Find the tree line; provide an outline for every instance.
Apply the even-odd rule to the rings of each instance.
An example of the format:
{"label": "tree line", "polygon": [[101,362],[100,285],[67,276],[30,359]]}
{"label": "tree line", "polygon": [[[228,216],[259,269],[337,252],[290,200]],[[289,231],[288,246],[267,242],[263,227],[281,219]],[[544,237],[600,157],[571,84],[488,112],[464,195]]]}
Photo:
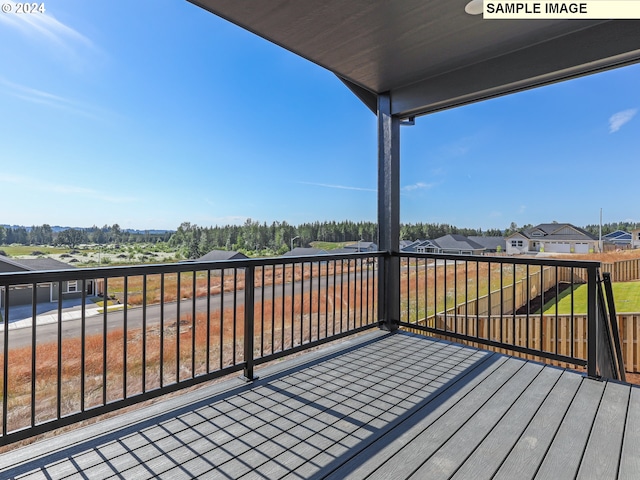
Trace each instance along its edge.
{"label": "tree line", "polygon": [[[640,228],[640,223],[636,222],[625,221],[619,222],[607,223],[602,225],[602,235],[606,235],[614,232],[619,230],[629,232],[632,230]],[[597,236],[599,233],[600,224],[591,224],[584,227],[585,230],[592,234]]]}
{"label": "tree line", "polygon": [[[246,252],[259,252],[263,254],[282,254],[294,247],[308,247],[313,241],[328,242],[346,242],[359,240],[377,242],[378,235],[377,224],[373,222],[331,221],[305,223],[295,226],[285,222],[272,222],[271,224],[247,219],[243,225],[234,225],[203,227],[187,222],[181,224],[168,242],[174,247],[182,249],[182,254],[188,258],[197,258],[214,249],[236,250]],[[414,240],[418,239],[437,238],[447,234],[501,236],[502,232],[496,229],[483,232],[482,229],[459,228],[448,224],[415,223],[417,224],[402,224],[400,228],[401,239]]]}
{"label": "tree line", "polygon": [[70,228],[56,232],[47,224],[37,226],[25,227],[7,227],[0,225],[0,244],[43,245],[65,245],[73,248],[84,243],[104,244],[123,243],[155,243],[161,241],[168,241],[173,233],[161,233],[144,232],[140,233],[122,230],[118,224],[108,225],[101,227],[94,226],[87,228]]}
{"label": "tree line", "polygon": [[[373,222],[334,221],[314,222],[292,225],[284,221],[276,221],[269,224],[248,218],[242,225],[232,225],[204,227],[184,221],[175,232],[158,233],[146,232],[139,233],[121,229],[118,224],[81,228],[71,228],[56,232],[47,224],[29,228],[0,226],[0,244],[47,245],[65,245],[73,248],[84,243],[102,244],[166,242],[187,258],[197,258],[215,249],[221,249],[268,254],[281,254],[296,246],[308,247],[313,241],[344,242],[361,240],[376,242],[378,237],[377,224]],[[487,230],[468,228],[460,228],[450,224],[428,223],[400,224],[400,238],[404,240],[433,239],[449,234],[461,234],[467,236],[506,236],[533,226],[531,225],[517,226],[513,221],[506,230],[492,229]],[[640,226],[638,222],[615,222],[603,224],[602,235],[618,230],[629,231]],[[599,225],[586,225],[585,230],[597,235]]]}

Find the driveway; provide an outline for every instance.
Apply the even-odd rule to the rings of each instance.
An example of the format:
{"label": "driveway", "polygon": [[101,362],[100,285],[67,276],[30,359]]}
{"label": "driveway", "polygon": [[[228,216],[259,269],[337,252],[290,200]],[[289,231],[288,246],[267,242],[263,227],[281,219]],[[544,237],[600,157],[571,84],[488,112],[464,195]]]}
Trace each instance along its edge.
{"label": "driveway", "polygon": [[[20,305],[9,307],[9,315],[8,320],[9,328],[18,328],[31,325],[32,309],[32,305]],[[49,323],[57,321],[58,307],[58,301],[54,302],[41,302],[36,305],[37,324]],[[82,298],[76,298],[74,299],[64,299],[62,302],[62,315],[63,319],[80,317],[81,313]],[[87,314],[94,313],[98,313],[97,310],[102,308],[92,303],[87,297],[85,310]],[[0,330],[4,329],[3,328],[4,323],[0,325]]]}

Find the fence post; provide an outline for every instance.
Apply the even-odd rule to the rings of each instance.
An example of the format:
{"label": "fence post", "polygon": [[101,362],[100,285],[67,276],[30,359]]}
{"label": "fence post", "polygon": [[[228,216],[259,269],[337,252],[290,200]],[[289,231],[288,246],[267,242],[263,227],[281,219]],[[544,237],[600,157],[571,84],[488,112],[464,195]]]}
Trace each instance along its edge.
{"label": "fence post", "polygon": [[254,265],[245,267],[244,288],[244,377],[245,381],[252,381],[256,379],[254,375],[254,338],[255,334],[254,329],[254,292],[255,288],[254,275]]}
{"label": "fence post", "polygon": [[587,272],[587,310],[588,330],[587,372],[588,376],[592,378],[597,378],[597,342],[598,338],[597,329],[598,322],[597,321],[597,267],[588,267]]}

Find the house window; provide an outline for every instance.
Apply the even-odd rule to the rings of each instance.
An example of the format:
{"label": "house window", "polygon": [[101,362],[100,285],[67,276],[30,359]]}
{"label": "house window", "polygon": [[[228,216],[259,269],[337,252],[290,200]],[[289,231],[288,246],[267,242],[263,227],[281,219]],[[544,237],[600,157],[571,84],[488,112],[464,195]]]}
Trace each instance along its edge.
{"label": "house window", "polygon": [[68,281],[67,284],[67,289],[66,293],[73,293],[78,291],[78,282],[76,281]]}
{"label": "house window", "polygon": [[522,247],[523,245],[523,241],[521,240],[511,240],[511,243],[512,247]]}

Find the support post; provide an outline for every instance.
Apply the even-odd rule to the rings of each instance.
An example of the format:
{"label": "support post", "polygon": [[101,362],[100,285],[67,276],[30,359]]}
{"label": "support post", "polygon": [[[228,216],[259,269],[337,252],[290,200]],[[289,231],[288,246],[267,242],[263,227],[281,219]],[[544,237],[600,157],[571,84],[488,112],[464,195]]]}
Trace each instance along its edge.
{"label": "support post", "polygon": [[589,267],[587,273],[587,319],[588,323],[587,368],[587,375],[592,378],[596,378],[598,375],[597,371],[598,327],[598,323],[597,318],[598,314],[597,295],[597,269],[594,267]]}
{"label": "support post", "polygon": [[254,299],[255,293],[254,270],[253,266],[245,266],[244,279],[245,284],[244,291],[244,379],[249,382],[255,380],[254,371],[254,338],[255,334],[254,327]]}
{"label": "support post", "polygon": [[394,331],[398,328],[400,316],[400,260],[398,256],[393,254],[399,254],[400,190],[400,119],[391,115],[391,97],[389,92],[378,95],[378,225],[379,249],[387,254],[380,260],[378,276],[378,307],[380,322],[380,326],[383,330]]}

